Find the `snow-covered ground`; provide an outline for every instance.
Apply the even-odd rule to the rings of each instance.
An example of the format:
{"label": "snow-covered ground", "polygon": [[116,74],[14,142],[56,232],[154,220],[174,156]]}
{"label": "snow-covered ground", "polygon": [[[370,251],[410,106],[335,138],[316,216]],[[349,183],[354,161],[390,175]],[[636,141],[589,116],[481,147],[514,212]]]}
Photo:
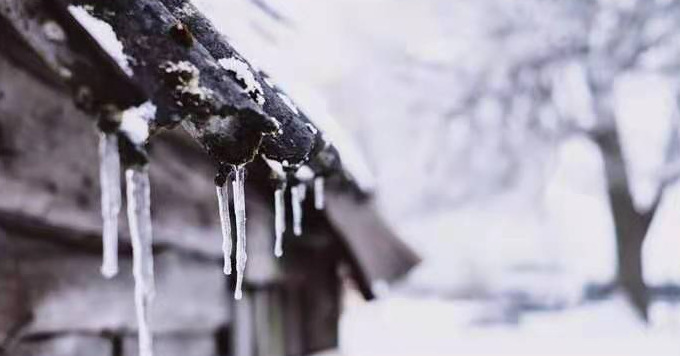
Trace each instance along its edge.
{"label": "snow-covered ground", "polygon": [[491,324],[485,321],[500,312],[496,304],[473,301],[455,301],[433,298],[417,299],[395,296],[377,302],[365,303],[354,298],[348,303],[341,325],[341,346],[338,354],[348,356],[424,356],[428,355],[467,356],[674,356],[680,355],[680,345],[677,341],[677,336],[680,331],[680,307],[676,306],[673,311],[677,315],[673,322],[647,328],[643,327],[626,302],[619,297],[575,307],[562,311],[540,312],[529,313],[521,318],[518,324]]}

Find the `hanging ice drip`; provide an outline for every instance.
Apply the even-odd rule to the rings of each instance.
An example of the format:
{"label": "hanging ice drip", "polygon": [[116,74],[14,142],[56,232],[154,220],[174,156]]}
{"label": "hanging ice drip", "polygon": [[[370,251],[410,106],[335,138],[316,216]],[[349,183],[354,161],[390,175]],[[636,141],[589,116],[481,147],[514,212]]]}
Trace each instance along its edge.
{"label": "hanging ice drip", "polygon": [[[126,182],[127,216],[133,250],[133,274],[135,282],[134,296],[138,326],[139,352],[140,356],[152,356],[152,339],[149,318],[149,307],[155,295],[152,243],[152,233],[149,173],[145,155],[144,146],[149,136],[149,121],[155,116],[155,106],[149,102],[105,117],[100,122],[101,133],[99,147],[103,229],[102,233],[103,245],[102,274],[109,279],[118,273],[118,215],[121,204],[120,170],[121,162],[120,150],[124,147],[127,164],[125,175]],[[142,160],[135,156],[143,156]]]}
{"label": "hanging ice drip", "polygon": [[236,167],[233,182],[232,180],[233,196],[233,200],[236,222],[236,270],[237,274],[235,291],[234,296],[239,301],[242,297],[242,287],[247,258],[246,247],[246,222],[245,199],[245,189],[244,185],[246,171],[244,165]]}
{"label": "hanging ice drip", "polygon": [[230,180],[231,181],[236,231],[236,248],[235,254],[236,276],[236,284],[234,296],[237,300],[242,298],[242,288],[247,258],[246,247],[246,223],[245,200],[245,176],[246,170],[244,165],[236,166],[225,165],[219,168],[219,172],[215,180],[223,242],[222,247],[224,258],[223,272],[229,276],[232,272],[231,254],[233,249],[232,242],[232,234],[229,204],[229,195],[228,190]]}
{"label": "hanging ice drip", "polygon": [[99,149],[100,165],[101,211],[103,223],[102,239],[103,247],[101,274],[107,278],[111,278],[118,273],[118,217],[121,205],[120,164],[118,141],[117,133],[102,133],[100,135]]}
{"label": "hanging ice drip", "polygon": [[223,274],[230,275],[232,271],[231,255],[232,253],[232,234],[229,201],[228,185],[229,175],[231,172],[231,167],[221,167],[219,172],[215,180],[219,211],[220,222],[222,235],[222,247],[224,263],[223,268]]}
{"label": "hanging ice drip", "polygon": [[147,166],[132,166],[126,170],[127,212],[133,251],[133,274],[135,282],[135,300],[138,328],[139,355],[144,356],[152,356],[152,339],[149,316],[149,307],[155,295],[155,288],[152,245],[152,231],[150,205],[150,185]]}
{"label": "hanging ice drip", "polygon": [[325,207],[325,182],[323,176],[318,176],[314,178],[314,205],[316,210],[323,210]]}

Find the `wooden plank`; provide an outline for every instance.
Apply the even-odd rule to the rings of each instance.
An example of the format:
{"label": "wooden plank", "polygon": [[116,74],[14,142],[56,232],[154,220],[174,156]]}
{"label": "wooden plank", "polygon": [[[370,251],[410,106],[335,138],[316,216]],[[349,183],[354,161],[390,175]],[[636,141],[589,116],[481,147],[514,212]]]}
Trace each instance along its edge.
{"label": "wooden plank", "polygon": [[350,194],[333,189],[327,189],[326,200],[326,211],[330,221],[345,249],[355,277],[364,297],[370,299],[375,297],[372,286],[376,283],[383,282],[390,282],[402,276],[420,262],[420,258],[402,241],[395,234],[386,224],[371,201],[357,199]]}
{"label": "wooden plank", "polygon": [[[61,246],[23,235],[10,236],[11,257],[19,262],[19,275],[27,309],[32,312],[32,317],[25,330],[26,335],[72,332],[100,333],[104,330],[114,331],[133,330],[137,329],[133,293],[132,262],[130,256],[121,257],[120,274],[111,280],[104,279],[99,272],[101,261],[99,254],[93,254],[73,246]],[[151,309],[152,331],[159,333],[191,332],[213,333],[215,329],[230,322],[229,299],[226,294],[225,280],[219,263],[208,263],[169,251],[156,256],[155,263],[157,296]],[[1,293],[0,305],[16,303],[11,294]],[[7,259],[3,258],[0,266],[5,267]],[[17,304],[17,311],[21,310],[21,304]],[[4,276],[10,272],[0,271]],[[7,280],[3,279],[0,284],[5,284]]]}
{"label": "wooden plank", "polygon": [[255,348],[255,336],[253,318],[253,303],[252,296],[249,290],[244,290],[242,299],[233,303],[233,309],[234,321],[232,329],[233,335],[232,339],[233,343],[233,356],[254,356],[256,351]]}
{"label": "wooden plank", "polygon": [[[181,334],[156,335],[154,338],[154,354],[162,356],[217,356],[216,344],[214,336],[210,333],[194,334]],[[123,351],[121,356],[139,356],[138,349],[138,341],[136,336],[127,336],[123,342]],[[93,354],[87,356],[99,356]]]}
{"label": "wooden plank", "polygon": [[118,356],[113,354],[113,344],[111,340],[103,337],[72,334],[68,334],[42,338],[24,340],[13,350],[7,355],[18,356],[44,356],[46,355],[53,356]]}
{"label": "wooden plank", "polygon": [[255,343],[255,356],[278,356],[271,354],[270,336],[272,336],[270,328],[271,328],[270,318],[269,289],[259,289],[253,291],[251,294],[253,298],[253,315],[254,331],[255,335],[254,339]]}
{"label": "wooden plank", "polygon": [[[0,53],[0,140],[0,225],[26,228],[35,232],[37,222],[53,232],[63,230],[64,234],[52,233],[48,237],[69,239],[72,243],[95,246],[100,244],[101,225],[98,176],[97,138],[94,124],[88,121],[87,116],[77,109],[67,94],[42,82],[14,65]],[[155,243],[174,247],[217,259],[221,257],[221,239],[213,180],[214,170],[210,161],[197,145],[191,145],[178,133],[158,137],[151,153],[152,160],[151,173],[154,232]],[[121,213],[120,228],[123,248],[129,240],[125,216]]]}
{"label": "wooden plank", "polygon": [[299,290],[295,285],[288,285],[283,288],[282,293],[282,302],[284,322],[284,338],[285,354],[289,356],[296,356],[304,354],[304,343],[302,319],[302,302]]}
{"label": "wooden plank", "polygon": [[10,348],[25,330],[31,320],[32,315],[26,289],[22,277],[18,259],[15,253],[3,230],[0,228],[0,354]]}

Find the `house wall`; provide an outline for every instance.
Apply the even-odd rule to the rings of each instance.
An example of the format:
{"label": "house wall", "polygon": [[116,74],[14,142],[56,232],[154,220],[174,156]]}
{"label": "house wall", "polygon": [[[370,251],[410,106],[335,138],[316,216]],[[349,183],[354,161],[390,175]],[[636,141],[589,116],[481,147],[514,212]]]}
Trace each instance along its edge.
{"label": "house wall", "polygon": [[[121,214],[121,255],[119,275],[108,281],[99,274],[101,259],[97,143],[94,123],[74,108],[70,98],[61,91],[35,78],[0,55],[0,247],[0,350],[11,356],[36,355],[97,355],[127,356],[136,354],[136,325],[134,308],[130,245],[124,214]],[[228,338],[223,331],[231,321],[231,300],[227,277],[222,274],[219,230],[211,167],[197,148],[177,137],[170,136],[159,140],[152,150],[154,164],[151,169],[155,248],[157,295],[151,314],[157,352],[163,355],[206,356],[219,354]]]}
{"label": "house wall", "polygon": [[[0,54],[0,355],[23,356],[77,356],[81,355],[128,356],[137,354],[130,241],[123,207],[120,219],[120,274],[108,281],[99,274],[101,259],[101,226],[98,178],[97,136],[93,121],[74,108],[70,96],[29,74]],[[152,208],[157,296],[152,308],[151,317],[157,355],[165,356],[266,355],[299,355],[336,346],[340,299],[340,280],[336,271],[340,261],[340,249],[333,241],[337,240],[321,212],[308,213],[303,238],[287,237],[285,257],[280,261],[273,257],[273,217],[271,196],[266,179],[257,180],[257,166],[252,167],[247,191],[249,256],[244,301],[233,303],[231,280],[222,274],[221,240],[212,168],[206,157],[196,145],[178,132],[158,135],[151,147]]]}

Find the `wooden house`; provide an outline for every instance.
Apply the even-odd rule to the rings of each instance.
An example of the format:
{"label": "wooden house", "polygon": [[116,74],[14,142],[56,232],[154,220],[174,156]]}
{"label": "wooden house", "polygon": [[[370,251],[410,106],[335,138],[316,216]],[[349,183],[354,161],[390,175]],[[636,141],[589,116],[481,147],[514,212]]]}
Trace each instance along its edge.
{"label": "wooden house", "polygon": [[[125,221],[121,216],[121,271],[110,281],[100,276],[101,236],[96,119],[102,115],[102,101],[120,106],[138,104],[152,77],[128,78],[84,28],[64,11],[67,2],[42,0],[0,0],[0,354],[15,356],[128,356],[137,354],[130,239]],[[419,260],[385,225],[372,203],[371,193],[361,189],[342,168],[328,175],[325,210],[316,210],[310,198],[304,201],[303,236],[295,236],[287,228],[283,258],[274,257],[274,188],[269,167],[258,157],[247,166],[248,257],[243,300],[232,300],[233,281],[222,273],[219,223],[214,183],[215,167],[200,145],[179,129],[157,133],[149,148],[157,298],[151,311],[156,354],[165,356],[266,355],[304,355],[336,347],[343,291],[348,283],[355,285],[365,298],[372,299],[374,283],[389,282],[405,274]],[[170,8],[173,1],[147,0],[138,2],[161,10]],[[186,57],[210,56],[205,50],[192,50]],[[173,23],[188,24],[174,18],[163,18],[171,32]],[[149,58],[162,55],[150,49]],[[288,208],[287,225],[293,224]]]}

